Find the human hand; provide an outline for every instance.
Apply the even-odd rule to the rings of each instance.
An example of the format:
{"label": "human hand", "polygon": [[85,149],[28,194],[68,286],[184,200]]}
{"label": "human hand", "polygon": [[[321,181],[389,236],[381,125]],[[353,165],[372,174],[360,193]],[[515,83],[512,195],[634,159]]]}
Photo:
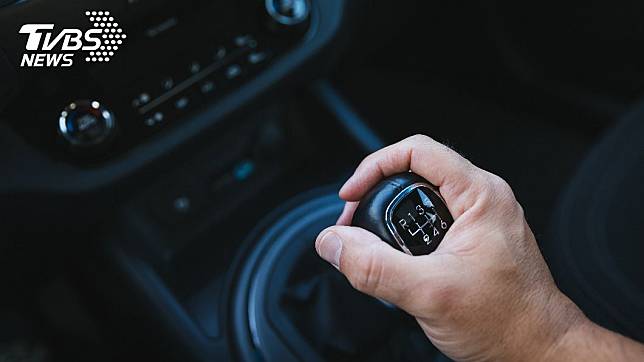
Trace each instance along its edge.
{"label": "human hand", "polygon": [[[414,136],[376,152],[366,158],[340,191],[340,196],[348,201],[337,225],[322,231],[316,241],[316,249],[323,258],[338,267],[356,289],[395,304],[415,317],[427,336],[443,352],[456,360],[531,360],[545,358],[555,350],[569,330],[588,321],[579,309],[557,288],[543,259],[521,208],[508,184],[499,177],[476,167],[451,149],[425,136]],[[395,250],[372,233],[359,228],[348,226],[358,202],[372,186],[384,177],[409,170],[415,172],[438,187],[455,221],[436,250],[431,255],[411,256]]]}

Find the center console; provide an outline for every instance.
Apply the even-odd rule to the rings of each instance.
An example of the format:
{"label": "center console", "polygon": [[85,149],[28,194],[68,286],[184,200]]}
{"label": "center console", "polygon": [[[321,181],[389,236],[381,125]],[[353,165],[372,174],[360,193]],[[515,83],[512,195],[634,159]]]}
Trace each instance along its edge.
{"label": "center console", "polygon": [[235,272],[235,286],[230,305],[231,323],[240,357],[243,361],[256,361],[258,356],[267,361],[412,361],[418,360],[439,361],[446,360],[427,340],[414,318],[390,304],[363,294],[354,290],[344,276],[317,255],[312,245],[319,231],[333,224],[341,212],[344,204],[337,195],[337,186],[318,188],[301,194],[285,203],[273,213],[249,235],[247,249]]}
{"label": "center console", "polygon": [[[101,241],[104,258],[97,267],[93,261],[87,274],[96,276],[95,269],[117,269],[97,282],[104,305],[101,312],[114,317],[114,330],[124,323],[115,311],[130,311],[145,320],[126,331],[133,338],[142,335],[157,335],[174,358],[185,360],[247,359],[257,353],[256,347],[238,336],[251,328],[248,322],[240,322],[234,316],[249,309],[245,294],[250,291],[246,279],[255,275],[256,262],[267,262],[269,250],[260,236],[277,222],[275,215],[287,214],[294,203],[284,201],[295,198],[307,205],[320,185],[333,185],[324,190],[335,200],[323,219],[318,220],[316,212],[326,208],[307,208],[308,212],[295,217],[292,221],[311,219],[316,220],[304,234],[290,234],[298,240],[290,269],[296,274],[300,252],[314,250],[311,234],[335,217],[340,203],[335,194],[340,182],[368,151],[362,146],[359,135],[343,125],[326,105],[318,101],[313,90],[300,95],[290,95],[287,101],[269,105],[250,115],[236,119],[236,125],[201,147],[136,196],[132,198],[120,209],[112,230]],[[280,348],[281,344],[269,342],[267,348]],[[159,353],[156,345],[149,353]]]}
{"label": "center console", "polygon": [[[312,233],[335,218],[341,202],[332,194],[364,155],[383,145],[327,82],[310,82],[319,77],[337,49],[350,7],[342,0],[153,1],[87,2],[81,12],[76,4],[33,0],[2,3],[0,10],[0,51],[0,71],[10,76],[0,87],[3,98],[0,110],[0,167],[11,171],[0,177],[0,199],[3,227],[37,244],[44,239],[58,240],[51,256],[77,265],[84,292],[110,341],[121,341],[110,348],[126,356],[134,349],[158,359],[188,361],[280,359],[366,358],[365,340],[403,338],[407,332],[417,335],[417,326],[407,318],[397,324],[400,311],[358,294],[312,255]],[[105,33],[112,47],[108,61],[91,54],[78,58],[70,68],[20,67],[26,39],[15,35],[22,24],[56,22],[56,27],[80,27],[99,16],[112,17],[122,31]],[[366,319],[381,312],[391,317],[384,334],[374,332],[361,341],[359,330],[347,330],[345,345],[330,345],[323,339],[345,327],[337,317],[354,311]],[[287,232],[294,241],[273,276],[279,279],[262,285],[260,268],[274,269],[279,251],[265,234],[280,223],[278,215],[292,215],[293,225],[308,225],[304,234]],[[324,334],[318,335],[310,326],[324,322],[313,307],[329,302],[334,318]],[[347,298],[346,311],[318,292]],[[275,304],[279,315],[267,317],[265,308]],[[307,282],[329,284],[302,292]],[[295,216],[294,202],[310,206]],[[398,356],[399,351],[384,348],[382,356]],[[284,348],[293,350],[286,355],[278,352]]]}

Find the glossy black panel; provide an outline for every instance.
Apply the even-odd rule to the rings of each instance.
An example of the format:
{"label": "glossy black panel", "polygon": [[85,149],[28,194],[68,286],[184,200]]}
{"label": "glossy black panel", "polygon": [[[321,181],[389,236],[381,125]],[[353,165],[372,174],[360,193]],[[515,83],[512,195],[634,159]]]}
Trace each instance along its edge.
{"label": "glossy black panel", "polygon": [[453,219],[446,205],[430,183],[421,177],[411,172],[406,172],[387,177],[371,189],[363,198],[353,216],[352,224],[363,228],[375,234],[394,248],[415,255],[429,254],[434,251],[453,222]]}
{"label": "glossy black panel", "polygon": [[445,214],[440,212],[436,209],[441,209],[442,202],[438,196],[429,188],[425,186],[420,186],[415,188],[400,199],[400,201],[392,208],[391,219],[389,221],[400,238],[408,248],[429,247],[433,251],[443,238],[449,226],[449,219],[444,220]]}

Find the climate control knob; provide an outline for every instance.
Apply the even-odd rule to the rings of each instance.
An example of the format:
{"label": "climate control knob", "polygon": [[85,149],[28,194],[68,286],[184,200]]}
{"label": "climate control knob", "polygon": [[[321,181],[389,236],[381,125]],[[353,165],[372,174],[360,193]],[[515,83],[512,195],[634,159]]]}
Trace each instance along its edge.
{"label": "climate control knob", "polygon": [[116,129],[116,120],[113,113],[98,101],[81,100],[70,103],[61,113],[58,122],[58,132],[67,143],[70,146],[77,149],[84,149],[98,147],[106,144],[111,140],[115,133]]}
{"label": "climate control knob", "polygon": [[309,0],[265,0],[265,7],[273,23],[271,27],[275,28],[276,30],[280,28],[290,28],[305,23],[309,18],[310,10],[311,8]]}

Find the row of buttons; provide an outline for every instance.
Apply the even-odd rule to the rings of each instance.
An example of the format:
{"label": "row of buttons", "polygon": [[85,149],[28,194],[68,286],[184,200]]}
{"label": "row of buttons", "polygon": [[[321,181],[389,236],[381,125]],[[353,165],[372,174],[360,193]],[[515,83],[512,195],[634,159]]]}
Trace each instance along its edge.
{"label": "row of buttons", "polygon": [[139,114],[143,115],[143,121],[146,126],[153,127],[166,122],[169,117],[177,116],[192,106],[207,100],[215,93],[231,86],[235,80],[254,71],[269,58],[270,52],[259,49],[258,43],[251,35],[236,36],[229,47],[220,46],[213,51],[206,61],[195,60],[187,64],[187,75],[180,81],[174,81],[180,77],[162,77],[156,88],[152,86],[150,91],[142,92],[132,99],[131,104]]}

